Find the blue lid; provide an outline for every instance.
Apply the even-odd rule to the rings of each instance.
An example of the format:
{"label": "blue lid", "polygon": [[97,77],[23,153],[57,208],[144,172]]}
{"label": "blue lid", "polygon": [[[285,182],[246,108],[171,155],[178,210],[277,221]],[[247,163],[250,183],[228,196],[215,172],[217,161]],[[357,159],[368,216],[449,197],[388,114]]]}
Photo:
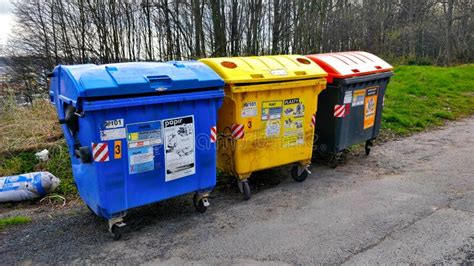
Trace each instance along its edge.
{"label": "blue lid", "polygon": [[[62,65],[57,66],[54,70],[51,82],[51,91],[54,96],[56,90],[53,86],[58,86],[59,97],[64,100],[68,100],[75,104],[79,98],[102,97],[111,96],[140,94],[167,91],[174,91],[193,90],[213,88],[222,88],[224,84],[223,80],[210,68],[204,64],[197,61],[176,61],[172,62],[161,63],[153,62],[145,62],[123,63],[100,65],[89,64],[68,66]],[[59,81],[54,79],[59,77]]]}

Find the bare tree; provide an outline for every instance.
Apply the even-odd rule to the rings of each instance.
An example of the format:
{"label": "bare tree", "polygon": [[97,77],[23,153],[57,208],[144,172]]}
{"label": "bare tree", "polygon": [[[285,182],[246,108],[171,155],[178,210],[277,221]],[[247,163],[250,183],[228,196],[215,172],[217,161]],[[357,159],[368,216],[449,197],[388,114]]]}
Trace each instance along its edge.
{"label": "bare tree", "polygon": [[[14,8],[18,24],[7,48],[11,57],[21,58],[21,68],[11,66],[12,71],[38,71],[40,78],[56,64],[101,63],[128,61],[188,59],[210,56],[251,55],[290,53],[304,54],[348,50],[366,50],[391,59],[397,58],[409,63],[426,62],[445,64],[472,62],[474,58],[474,4],[472,0],[271,0],[142,0],[135,2],[120,0],[78,0],[64,1],[58,0],[40,1],[17,0]],[[29,56],[35,59],[30,61],[31,66],[27,68],[24,58]]]}

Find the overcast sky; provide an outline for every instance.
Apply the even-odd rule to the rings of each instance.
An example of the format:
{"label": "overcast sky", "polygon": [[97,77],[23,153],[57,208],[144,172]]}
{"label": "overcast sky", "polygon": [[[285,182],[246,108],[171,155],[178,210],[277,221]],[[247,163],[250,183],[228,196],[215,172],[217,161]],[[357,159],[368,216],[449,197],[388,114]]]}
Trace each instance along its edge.
{"label": "overcast sky", "polygon": [[12,7],[11,0],[0,0],[0,45],[5,44],[7,40],[8,35],[12,26],[13,22]]}

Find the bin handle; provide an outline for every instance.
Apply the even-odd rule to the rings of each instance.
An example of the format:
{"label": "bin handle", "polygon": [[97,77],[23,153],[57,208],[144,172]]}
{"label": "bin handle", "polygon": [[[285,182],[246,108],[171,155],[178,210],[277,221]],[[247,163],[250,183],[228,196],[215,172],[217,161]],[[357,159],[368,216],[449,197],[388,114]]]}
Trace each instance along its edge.
{"label": "bin handle", "polygon": [[161,89],[161,88],[165,90],[169,87],[171,86],[172,81],[170,77],[166,75],[155,75],[151,76],[146,76],[145,78],[148,82],[151,88],[154,89]]}
{"label": "bin handle", "polygon": [[72,139],[73,143],[74,153],[75,157],[80,159],[82,163],[92,163],[92,156],[89,147],[85,146],[81,146],[80,142],[77,135],[78,126],[74,125],[75,123],[74,119],[78,119],[73,116],[82,117],[83,115],[76,112],[76,109],[72,105],[68,105],[65,111],[65,115],[64,119],[59,119],[59,124],[66,124],[67,130],[64,134],[69,134]]}

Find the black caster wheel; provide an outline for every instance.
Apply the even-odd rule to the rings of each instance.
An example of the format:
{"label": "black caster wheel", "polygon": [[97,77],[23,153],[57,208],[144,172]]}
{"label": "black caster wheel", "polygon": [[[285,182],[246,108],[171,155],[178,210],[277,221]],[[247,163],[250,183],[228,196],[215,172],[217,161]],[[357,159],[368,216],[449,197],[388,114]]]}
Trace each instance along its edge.
{"label": "black caster wheel", "polygon": [[350,152],[349,150],[345,149],[340,155],[339,162],[342,164],[346,164],[347,162],[348,155]]}
{"label": "black caster wheel", "polygon": [[246,201],[250,199],[251,197],[251,191],[248,181],[242,181],[242,187],[243,199]]}
{"label": "black caster wheel", "polygon": [[121,239],[122,236],[125,231],[126,227],[127,226],[123,225],[116,224],[112,226],[111,231],[112,236],[114,240],[117,240]]}
{"label": "black caster wheel", "polygon": [[307,169],[304,169],[299,175],[298,172],[299,167],[298,165],[294,165],[291,170],[291,175],[293,179],[297,182],[302,182],[308,177],[309,173]]}
{"label": "black caster wheel", "polygon": [[197,212],[202,213],[206,212],[207,208],[208,204],[209,206],[208,199],[205,197],[198,199],[198,194],[194,194],[193,199],[193,203],[195,208]]}
{"label": "black caster wheel", "polygon": [[338,162],[337,155],[332,155],[329,162],[329,166],[334,169],[338,166]]}
{"label": "black caster wheel", "polygon": [[371,147],[373,146],[373,143],[370,141],[366,141],[365,150],[366,157],[367,155],[368,157],[371,151]]}

